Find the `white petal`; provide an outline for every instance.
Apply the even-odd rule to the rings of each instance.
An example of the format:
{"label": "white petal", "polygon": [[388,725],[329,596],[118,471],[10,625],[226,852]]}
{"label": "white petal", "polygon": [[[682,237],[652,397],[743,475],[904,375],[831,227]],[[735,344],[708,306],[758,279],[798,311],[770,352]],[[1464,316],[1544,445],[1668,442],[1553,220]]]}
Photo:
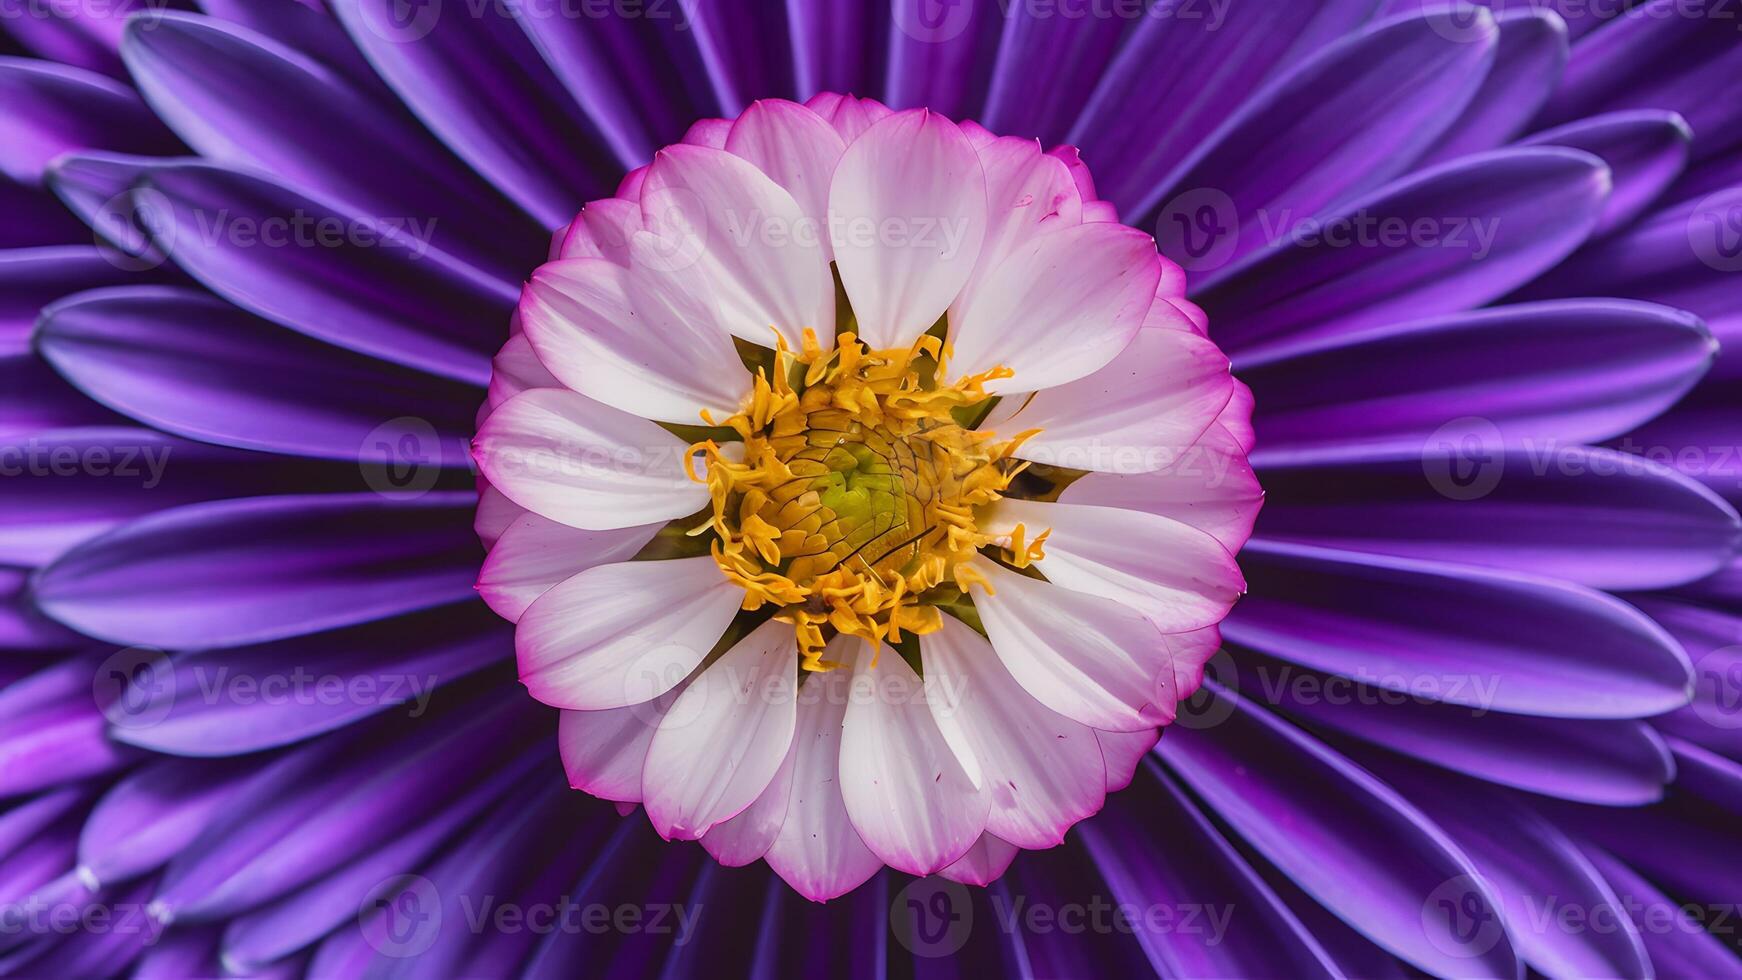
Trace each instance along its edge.
{"label": "white petal", "polygon": [[983,789],[992,799],[985,829],[1020,847],[1035,849],[1057,846],[1071,826],[1100,809],[1105,795],[1102,755],[1093,730],[1036,702],[1010,675],[985,638],[964,624],[946,615],[941,630],[920,637],[927,687],[940,695],[929,699],[933,714],[958,721],[983,772]]}
{"label": "white petal", "polygon": [[640,267],[624,268],[601,258],[565,260],[540,266],[524,289],[520,311],[526,334],[541,361],[564,385],[612,407],[644,418],[698,425],[705,409],[721,419],[738,411],[753,385],[716,313],[703,299],[693,296],[673,274]]}
{"label": "white petal", "polygon": [[485,417],[500,405],[521,392],[536,388],[560,387],[561,383],[549,371],[539,359],[525,333],[513,334],[492,360],[492,375],[488,386],[485,407]]}
{"label": "white petal", "polygon": [[[853,890],[877,872],[884,864],[865,844],[849,819],[842,797],[839,774],[843,721],[853,679],[845,669],[810,673],[799,695],[799,707],[793,746],[790,796],[780,831],[765,855],[768,865],[797,891],[814,901],[826,901]],[[833,643],[839,656],[846,656],[846,643]]]}
{"label": "white petal", "polygon": [[502,404],[483,424],[474,440],[474,454],[485,477],[508,498],[533,512],[569,526],[603,530],[667,521],[693,514],[709,503],[708,487],[688,477],[683,467],[687,444],[654,423],[625,413],[565,389],[550,388],[527,391]]}
{"label": "white petal", "polygon": [[745,810],[766,789],[786,757],[792,741],[796,716],[794,669],[799,654],[793,626],[770,619],[734,645],[695,679],[664,717],[649,749],[643,779],[645,808],[656,830],[667,839],[697,839],[715,825]]}
{"label": "white petal", "polygon": [[1063,160],[1043,152],[1037,140],[1003,136],[976,147],[986,176],[989,207],[987,229],[973,276],[956,302],[959,307],[1001,264],[1018,245],[1047,230],[1081,224],[1083,204],[1075,182]]}
{"label": "white petal", "polygon": [[896,113],[877,123],[849,145],[834,174],[829,196],[830,225],[839,273],[858,320],[858,335],[873,348],[906,347],[931,327],[957,297],[977,263],[987,219],[986,181],[977,153],[952,121],[923,109]]}
{"label": "white petal", "polygon": [[792,787],[795,752],[790,746],[785,758],[770,783],[749,807],[729,819],[715,825],[700,840],[703,847],[721,864],[731,867],[745,866],[763,857],[777,838],[785,821]]}
{"label": "white petal", "polygon": [[955,377],[974,374],[999,366],[1011,367],[1016,376],[989,384],[988,390],[1003,393],[1033,391],[1070,382],[1098,370],[1131,344],[1152,303],[1161,268],[1152,238],[1122,225],[1096,223],[1059,228],[1022,241],[965,301],[950,310],[950,336],[956,355],[949,368]]}
{"label": "white petal", "polygon": [[605,258],[619,265],[627,265],[630,260],[630,244],[636,232],[642,230],[641,212],[638,202],[618,197],[588,202],[571,225],[556,258]]}
{"label": "white petal", "polygon": [[486,549],[493,548],[499,538],[516,519],[529,512],[524,508],[510,500],[496,488],[484,480],[480,480],[478,504],[474,520],[474,530],[482,541]]}
{"label": "white petal", "polygon": [[753,164],[722,149],[681,145],[660,150],[650,168],[640,197],[644,230],[635,236],[631,262],[685,277],[696,294],[709,296],[730,334],[772,348],[776,329],[792,349],[800,349],[804,328],[812,328],[825,344],[835,335],[833,279],[821,245],[821,230],[810,226],[798,201]]}
{"label": "white petal", "polygon": [[643,772],[646,756],[654,734],[664,717],[685,687],[681,684],[659,697],[642,703],[613,709],[586,711],[566,710],[561,713],[558,734],[559,750],[571,787],[601,798],[618,802],[639,803],[643,795]]}
{"label": "white petal", "polygon": [[964,884],[979,886],[989,885],[1003,875],[1016,856],[1020,848],[988,832],[983,834],[963,856],[954,863],[937,873],[944,878]]}
{"label": "white petal", "polygon": [[835,93],[819,93],[806,101],[805,105],[820,115],[834,127],[846,144],[850,144],[857,139],[874,124],[892,114],[892,110],[882,103],[874,99],[840,95]]}
{"label": "white petal", "polygon": [[1128,473],[1153,472],[1179,459],[1197,442],[1231,398],[1234,384],[1227,359],[1213,343],[1192,333],[1145,329],[1112,361],[1084,378],[1037,392],[1014,416],[1000,424],[1003,431],[1042,430],[1019,447],[1015,455],[1032,461],[1074,469]]}
{"label": "white petal", "polygon": [[512,622],[517,621],[527,607],[555,585],[586,569],[597,565],[627,561],[643,548],[664,525],[658,523],[605,531],[575,529],[529,512],[521,515],[506,528],[482,564],[477,587],[481,597],[497,614]]}
{"label": "white petal", "polygon": [[1096,730],[1095,735],[1102,752],[1105,769],[1107,793],[1114,793],[1130,785],[1142,760],[1155,746],[1161,733],[1156,729],[1145,729],[1133,732],[1112,732]]}
{"label": "white petal", "polygon": [[712,649],[743,602],[743,589],[726,579],[711,556],[619,563],[589,568],[555,586],[528,607],[517,626],[516,643],[521,679],[535,698],[557,707],[596,710],[641,703],[663,694],[687,676]]}
{"label": "white petal", "polygon": [[1134,610],[1113,601],[1030,578],[987,561],[977,564],[994,586],[995,595],[976,590],[973,601],[992,644],[1002,663],[1031,696],[1059,713],[1092,727],[1113,731],[1134,731],[1170,723],[1175,713],[1171,653],[1154,625]]}
{"label": "white petal", "polygon": [[1053,585],[1114,600],[1139,611],[1165,633],[1178,633],[1220,623],[1245,587],[1235,558],[1210,535],[1184,523],[1150,513],[1114,508],[1005,498],[994,506],[980,526],[989,533],[1006,536],[1020,522],[1030,540],[1046,528],[1052,530],[1044,545],[1046,557],[1035,564]]}
{"label": "white petal", "polygon": [[900,655],[884,646],[878,655],[862,640],[853,649],[854,685],[843,730],[840,774],[842,794],[849,814],[866,845],[888,865],[915,875],[933,874],[960,858],[984,830],[991,798],[981,792],[943,734],[927,702],[925,685]]}
{"label": "white petal", "polygon": [[[756,101],[732,123],[724,148],[754,164],[790,193],[820,233],[826,226],[829,186],[834,171],[847,145],[829,122],[807,107],[784,100],[770,99]],[[818,234],[826,257],[832,260],[834,251],[828,234]]]}
{"label": "white petal", "polygon": [[1189,524],[1214,536],[1229,552],[1237,551],[1249,538],[1264,495],[1244,450],[1226,428],[1219,423],[1211,426],[1193,447],[1158,471],[1136,474],[1090,473],[1067,486],[1059,502],[1146,511]]}

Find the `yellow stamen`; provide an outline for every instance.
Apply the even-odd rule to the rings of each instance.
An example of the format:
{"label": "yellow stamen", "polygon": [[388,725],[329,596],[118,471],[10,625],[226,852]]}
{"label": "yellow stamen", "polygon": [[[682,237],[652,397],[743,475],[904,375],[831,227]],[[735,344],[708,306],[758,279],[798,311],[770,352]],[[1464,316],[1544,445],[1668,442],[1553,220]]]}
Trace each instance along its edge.
{"label": "yellow stamen", "polygon": [[[690,448],[708,461],[705,477],[686,459],[686,473],[710,487],[711,516],[703,528],[717,533],[710,551],[726,576],[745,589],[744,609],[778,606],[775,617],[795,625],[804,668],[817,671],[841,665],[821,659],[827,628],[877,644],[901,642],[903,633],[926,634],[941,627],[941,615],[927,594],[940,586],[990,588],[971,562],[980,549],[1005,540],[978,530],[976,511],[998,501],[1027,464],[1013,460],[1012,453],[1034,430],[1006,439],[963,428],[953,413],[985,403],[987,382],[1012,376],[1002,367],[942,384],[950,349],[930,334],[906,349],[869,350],[848,332],[827,352],[808,329],[797,354],[777,334],[773,371],[759,371],[744,408],[728,419],[704,421],[736,431],[743,439],[741,455],[709,439]],[[1006,546],[1017,568],[1039,559],[1046,531],[1029,541],[1020,525]]]}

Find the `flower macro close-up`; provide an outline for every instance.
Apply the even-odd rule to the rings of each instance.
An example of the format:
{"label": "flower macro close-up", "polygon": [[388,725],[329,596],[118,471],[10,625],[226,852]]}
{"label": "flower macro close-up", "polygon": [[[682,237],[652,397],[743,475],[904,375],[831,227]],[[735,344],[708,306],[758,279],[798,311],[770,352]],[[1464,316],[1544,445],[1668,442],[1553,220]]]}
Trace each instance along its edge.
{"label": "flower macro close-up", "polygon": [[1742,8],[1715,0],[0,0],[0,977],[846,977],[859,978],[1742,977]]}

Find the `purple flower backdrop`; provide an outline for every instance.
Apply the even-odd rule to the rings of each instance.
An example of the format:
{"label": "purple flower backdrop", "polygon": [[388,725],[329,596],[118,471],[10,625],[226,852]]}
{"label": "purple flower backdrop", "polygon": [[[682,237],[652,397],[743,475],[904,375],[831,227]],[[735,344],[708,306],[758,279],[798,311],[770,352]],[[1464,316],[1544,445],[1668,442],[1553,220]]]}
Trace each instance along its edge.
{"label": "purple flower backdrop", "polygon": [[[1487,7],[1416,0],[0,0],[0,974],[31,976],[1129,976],[1742,976],[1742,582],[1735,503],[1742,499],[1742,129],[1742,13],[1717,0],[1496,0]],[[1100,813],[983,889],[885,871],[841,899],[811,904],[762,865],[731,869],[568,786],[555,750],[556,715],[515,682],[513,630],[478,602],[477,494],[468,446],[522,285],[575,214],[700,121],[823,92],[850,92],[1081,150],[1099,199],[1176,261],[1253,403],[1251,428],[1232,432],[1264,486],[1264,510],[1239,560],[1248,583],[1201,691]],[[1214,481],[1250,480],[1227,451]]]}

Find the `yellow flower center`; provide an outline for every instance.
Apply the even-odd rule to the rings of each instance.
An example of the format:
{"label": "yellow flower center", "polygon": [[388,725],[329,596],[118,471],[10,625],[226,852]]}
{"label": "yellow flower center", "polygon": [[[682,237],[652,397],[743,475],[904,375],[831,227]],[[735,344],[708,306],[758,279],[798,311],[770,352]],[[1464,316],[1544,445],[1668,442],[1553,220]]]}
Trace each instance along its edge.
{"label": "yellow flower center", "polygon": [[1025,466],[1010,455],[1033,431],[1004,440],[969,427],[987,408],[986,382],[1012,374],[1006,367],[942,384],[947,353],[942,343],[930,334],[908,349],[868,351],[851,332],[841,335],[835,348],[825,352],[807,330],[803,351],[777,350],[771,369],[759,369],[748,407],[726,420],[705,420],[734,430],[743,442],[701,442],[695,448],[707,459],[713,517],[691,533],[715,532],[712,554],[728,578],[745,588],[744,610],[777,605],[776,618],[794,624],[807,670],[841,666],[821,659],[826,627],[874,642],[899,643],[903,630],[920,635],[940,628],[938,602],[960,598],[972,583],[987,584],[969,561],[982,547],[1001,545],[1018,568],[1042,557],[1043,533],[1027,543],[1022,526],[1006,539],[985,534],[976,527],[976,510],[997,502]]}

